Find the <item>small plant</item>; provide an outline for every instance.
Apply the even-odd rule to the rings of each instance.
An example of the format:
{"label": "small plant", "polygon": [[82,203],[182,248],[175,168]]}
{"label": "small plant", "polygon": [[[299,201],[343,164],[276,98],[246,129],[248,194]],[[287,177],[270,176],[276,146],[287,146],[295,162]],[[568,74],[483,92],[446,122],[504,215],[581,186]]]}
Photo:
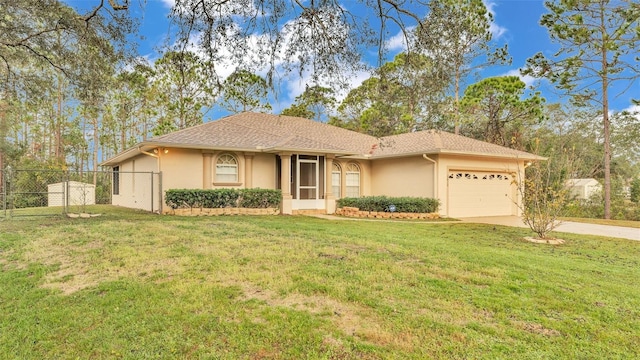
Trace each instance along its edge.
{"label": "small plant", "polygon": [[[563,149],[554,153],[545,161],[536,161],[530,164],[525,170],[526,174],[524,179],[520,178],[516,180],[523,202],[519,205],[522,212],[522,218],[524,223],[529,226],[531,230],[535,232],[540,239],[549,239],[549,233],[560,224],[559,218],[562,214],[566,205],[570,199],[570,191],[566,185],[566,181],[575,167],[576,158],[573,152],[567,149]],[[535,140],[534,154],[539,154],[539,140]]]}

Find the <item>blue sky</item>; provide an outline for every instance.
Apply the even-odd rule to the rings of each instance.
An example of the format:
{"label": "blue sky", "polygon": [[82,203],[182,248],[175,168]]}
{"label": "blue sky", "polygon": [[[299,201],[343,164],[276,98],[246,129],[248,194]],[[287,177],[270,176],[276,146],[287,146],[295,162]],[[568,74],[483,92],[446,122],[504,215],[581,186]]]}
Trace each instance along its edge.
{"label": "blue sky", "polygon": [[[480,78],[503,75],[519,75],[518,69],[525,64],[526,59],[541,51],[547,55],[551,55],[557,50],[557,46],[551,43],[546,29],[539,25],[540,18],[546,11],[542,1],[536,0],[484,0],[488,7],[494,15],[494,23],[491,28],[495,38],[500,44],[507,43],[514,62],[509,66],[498,66],[485,69],[479,74]],[[141,20],[141,34],[145,38],[138,45],[140,54],[151,61],[155,60],[160,56],[159,52],[166,41],[166,36],[170,31],[170,24],[167,18],[174,0],[146,0],[146,4],[142,1],[133,0],[129,11]],[[298,77],[293,77],[282,82],[283,86],[277,99],[270,99],[275,114],[289,105],[304,89],[306,80]],[[626,93],[619,97],[611,99],[611,110],[631,109],[631,98],[640,98],[640,82],[636,82]],[[544,97],[550,102],[562,102],[563,100],[546,81],[536,82],[530,78],[522,78],[528,85],[535,84]],[[93,0],[64,0],[75,7],[82,7],[93,2]],[[352,83],[354,87],[368,76],[363,73],[353,79]],[[227,74],[231,73],[234,69],[230,67],[224,70]],[[370,60],[374,66],[377,61],[374,55]],[[467,83],[474,83],[474,79],[469,79]],[[394,51],[401,51],[400,45]]]}

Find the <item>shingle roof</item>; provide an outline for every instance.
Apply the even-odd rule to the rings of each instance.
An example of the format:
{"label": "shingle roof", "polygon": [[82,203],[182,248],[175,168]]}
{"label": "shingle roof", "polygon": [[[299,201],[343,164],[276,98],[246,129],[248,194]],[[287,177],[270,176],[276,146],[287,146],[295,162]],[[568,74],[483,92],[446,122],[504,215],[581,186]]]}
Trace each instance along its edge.
{"label": "shingle roof", "polygon": [[532,154],[441,131],[430,130],[378,138],[364,134],[298,117],[245,112],[150,139],[104,163],[111,164],[118,158],[122,161],[125,153],[132,154],[136,148],[155,146],[196,148],[205,149],[235,149],[239,151],[304,151],[320,153],[333,153],[344,156],[363,157],[369,158],[396,157],[417,154],[474,154],[480,156],[518,158],[528,160],[541,158]]}
{"label": "shingle roof", "polygon": [[342,153],[359,154],[362,147],[370,147],[377,142],[377,138],[348,130],[298,117],[246,112],[240,114],[232,115],[218,120],[150,139],[148,142],[156,142],[166,144],[201,146],[209,148],[222,147],[222,148],[292,150],[305,149],[309,151],[323,151],[332,150]]}
{"label": "shingle roof", "polygon": [[524,159],[538,159],[535,155],[525,152],[454,134],[443,131],[431,130],[389,136],[382,138],[380,149],[374,153],[374,157],[398,156],[406,154],[423,153],[476,154],[478,155],[508,157],[516,157]]}

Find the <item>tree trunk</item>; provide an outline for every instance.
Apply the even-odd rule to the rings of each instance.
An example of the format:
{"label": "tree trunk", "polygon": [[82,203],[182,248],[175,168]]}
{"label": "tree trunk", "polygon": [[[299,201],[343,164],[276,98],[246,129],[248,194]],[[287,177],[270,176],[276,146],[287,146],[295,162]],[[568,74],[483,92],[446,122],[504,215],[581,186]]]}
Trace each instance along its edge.
{"label": "tree trunk", "polygon": [[57,105],[56,121],[55,130],[55,156],[58,163],[62,164],[65,160],[63,143],[62,136],[62,121],[63,123],[62,114],[63,103],[62,86],[62,82],[60,74],[58,72]]}
{"label": "tree trunk", "polygon": [[604,150],[604,219],[611,219],[611,177],[610,170],[611,158],[610,135],[610,121],[608,111],[609,111],[608,100],[608,82],[606,76],[603,79],[603,85],[602,89],[603,97],[603,116]]}
{"label": "tree trunk", "polygon": [[99,138],[98,134],[99,130],[98,125],[98,113],[96,112],[93,116],[93,185],[97,185],[98,156],[99,142]]}
{"label": "tree trunk", "polygon": [[[611,180],[610,167],[611,159],[610,136],[610,122],[609,115],[608,92],[608,83],[609,79],[608,74],[609,65],[607,57],[608,53],[607,41],[605,37],[603,37],[601,47],[601,63],[602,69],[601,73],[602,83],[602,100],[603,122],[604,148],[604,219],[611,219]],[[602,28],[602,33],[606,35],[606,28],[605,9],[601,9],[600,16],[600,25]]]}
{"label": "tree trunk", "polygon": [[[85,161],[85,156],[86,156],[84,144],[82,144],[82,147],[80,151],[79,150],[80,156],[80,165],[79,163],[80,175],[81,177],[84,181]],[[86,141],[86,134],[87,136],[86,127],[86,117],[82,116],[82,136],[83,142]]]}
{"label": "tree trunk", "polygon": [[4,159],[5,155],[4,152],[6,141],[7,132],[6,121],[6,101],[0,98],[0,194],[3,193],[4,187],[4,166],[5,168]]}
{"label": "tree trunk", "polygon": [[460,76],[460,70],[456,68],[455,81],[455,111],[454,118],[455,116],[454,125],[454,133],[459,136],[460,128],[460,119],[459,100]]}

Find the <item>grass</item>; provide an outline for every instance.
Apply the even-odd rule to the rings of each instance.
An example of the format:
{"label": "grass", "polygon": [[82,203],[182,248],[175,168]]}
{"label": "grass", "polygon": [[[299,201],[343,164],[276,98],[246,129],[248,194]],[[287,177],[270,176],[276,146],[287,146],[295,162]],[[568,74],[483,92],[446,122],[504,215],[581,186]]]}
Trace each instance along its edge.
{"label": "grass", "polygon": [[596,224],[618,226],[636,228],[640,228],[640,221],[623,220],[619,220],[588,218],[564,217],[560,220],[565,221]]}
{"label": "grass", "polygon": [[160,216],[114,208],[102,208],[103,216],[85,219],[47,218],[24,218],[0,222],[0,358],[40,359],[44,358],[321,359],[439,359],[640,358],[640,242],[564,234],[566,244],[559,246],[532,244],[521,239],[531,234],[525,229],[451,222],[444,223],[331,221],[305,217],[184,217]]}

